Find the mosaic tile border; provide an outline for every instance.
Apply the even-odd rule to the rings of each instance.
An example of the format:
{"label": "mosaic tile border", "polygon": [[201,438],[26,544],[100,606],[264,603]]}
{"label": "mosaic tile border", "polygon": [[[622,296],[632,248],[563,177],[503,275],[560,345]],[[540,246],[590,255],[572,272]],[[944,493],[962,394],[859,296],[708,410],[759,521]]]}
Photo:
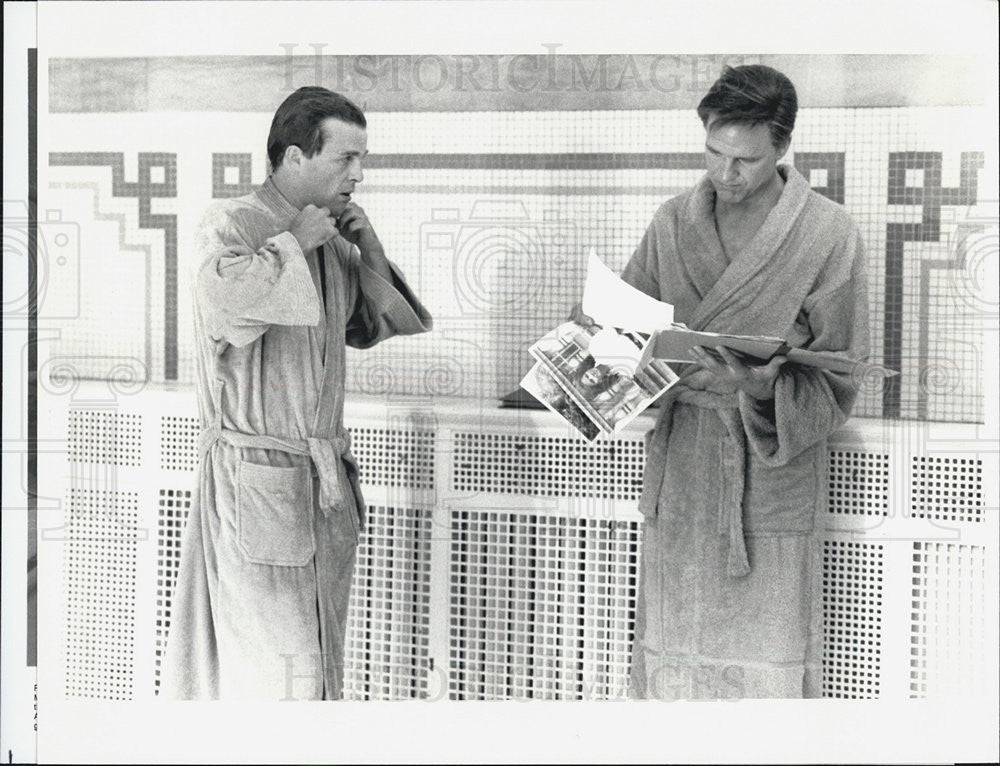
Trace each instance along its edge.
{"label": "mosaic tile border", "polygon": [[76,166],[109,167],[112,172],[112,195],[116,197],[135,198],[138,203],[139,228],[163,230],[164,241],[164,379],[178,380],[178,263],[177,216],[172,214],[153,214],[151,200],[155,198],[177,198],[177,154],[164,152],[142,152],[138,154],[138,181],[129,183],[124,180],[124,153],[86,152],[51,152],[48,158],[49,166]]}

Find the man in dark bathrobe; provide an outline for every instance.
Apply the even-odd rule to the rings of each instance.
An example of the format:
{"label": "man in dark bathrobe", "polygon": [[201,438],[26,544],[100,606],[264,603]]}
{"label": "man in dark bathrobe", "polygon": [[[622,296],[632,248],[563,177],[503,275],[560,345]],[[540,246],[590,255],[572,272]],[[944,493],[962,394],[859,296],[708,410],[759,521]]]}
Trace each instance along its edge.
{"label": "man in dark bathrobe", "polygon": [[[645,519],[641,582],[629,694],[642,698],[812,697],[821,694],[822,618],[817,530],[826,495],[826,438],[848,418],[857,391],[850,376],[787,363],[782,356],[756,365],[721,348],[698,350],[699,360],[665,396],[658,423],[649,436],[641,509]],[[697,330],[782,337],[789,345],[864,359],[869,351],[863,245],[856,226],[842,207],[816,193],[793,167],[778,163],[789,148],[797,107],[795,88],[783,74],[762,65],[726,69],[697,108],[706,130],[706,175],[695,187],[663,204],[625,269],[623,279],[653,297],[674,304],[675,319]]]}

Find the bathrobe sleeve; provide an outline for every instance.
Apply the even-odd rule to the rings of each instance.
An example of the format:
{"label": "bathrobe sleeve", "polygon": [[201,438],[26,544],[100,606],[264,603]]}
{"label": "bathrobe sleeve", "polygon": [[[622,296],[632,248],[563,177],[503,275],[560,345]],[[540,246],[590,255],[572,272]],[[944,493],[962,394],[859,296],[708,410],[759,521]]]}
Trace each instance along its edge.
{"label": "bathrobe sleeve", "polygon": [[320,320],[321,308],[318,295],[303,253],[295,237],[289,231],[267,238],[262,247],[254,249],[246,233],[254,229],[252,217],[261,214],[251,209],[232,211],[213,207],[206,215],[195,236],[199,264],[195,277],[195,300],[206,330],[213,340],[242,347],[262,336],[271,325],[316,326]]}
{"label": "bathrobe sleeve", "polygon": [[[809,447],[826,438],[846,421],[855,402],[860,375],[836,373],[790,363],[783,366],[776,381],[774,400],[758,401],[741,392],[739,396],[739,408],[750,449],[767,465],[782,466]],[[802,306],[801,316],[808,332],[808,339],[801,345],[814,351],[841,352],[852,359],[865,360],[869,352],[867,297],[864,247],[859,233],[853,224],[837,242]]]}
{"label": "bathrobe sleeve", "polygon": [[391,282],[364,263],[357,248],[339,237],[330,244],[335,248],[339,263],[343,264],[348,293],[347,305],[350,312],[346,324],[345,340],[347,345],[357,348],[368,348],[392,336],[417,334],[429,331],[432,327],[431,315],[415,296],[398,267],[390,261]]}

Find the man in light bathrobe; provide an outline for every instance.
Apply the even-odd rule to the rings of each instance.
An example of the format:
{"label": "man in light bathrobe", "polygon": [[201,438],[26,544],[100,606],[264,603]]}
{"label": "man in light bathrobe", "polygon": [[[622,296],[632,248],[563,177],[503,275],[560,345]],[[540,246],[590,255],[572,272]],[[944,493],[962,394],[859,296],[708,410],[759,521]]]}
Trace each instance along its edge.
{"label": "man in light bathrobe", "polygon": [[394,335],[428,331],[431,320],[383,249],[365,212],[351,200],[367,152],[366,119],[352,102],[321,87],[296,90],[276,111],[267,143],[272,174],[260,188],[246,196],[211,206],[198,229],[195,292],[199,406],[202,428],[197,490],[184,533],[164,670],[165,696],[184,699],[330,699],[341,697],[346,618],[357,540],[365,509],[343,419],[346,344],[363,349]]}
{"label": "man in light bathrobe", "polygon": [[[822,676],[821,572],[816,534],[826,495],[826,438],[847,419],[857,393],[851,376],[790,364],[782,357],[754,365],[719,347],[698,350],[700,362],[685,369],[682,380],[665,395],[659,420],[649,437],[640,509],[645,517],[641,581],[630,683],[631,696],[643,698],[738,698],[820,696]],[[863,359],[869,352],[863,246],[856,226],[843,208],[814,192],[794,167],[778,164],[789,145],[797,107],[795,89],[785,76],[766,66],[726,69],[697,108],[706,129],[706,176],[693,188],[661,206],[622,275],[634,287],[674,305],[676,320],[698,330],[782,337],[788,344]]]}

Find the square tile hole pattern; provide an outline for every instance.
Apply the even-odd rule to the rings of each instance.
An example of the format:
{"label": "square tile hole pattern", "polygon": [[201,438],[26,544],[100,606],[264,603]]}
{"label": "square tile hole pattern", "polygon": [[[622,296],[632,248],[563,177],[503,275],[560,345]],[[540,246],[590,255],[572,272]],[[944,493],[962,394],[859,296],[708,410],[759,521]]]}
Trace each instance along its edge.
{"label": "square tile hole pattern", "polygon": [[68,417],[67,442],[67,458],[72,462],[96,463],[128,467],[140,467],[142,463],[142,440],[143,414],[75,409],[70,409]]}
{"label": "square tile hole pattern", "polygon": [[989,690],[987,657],[996,650],[986,645],[989,583],[986,551],[978,546],[918,541],[913,543],[910,654],[910,698],[975,695],[985,695]]}
{"label": "square tile hole pattern", "polygon": [[462,432],[455,436],[452,488],[459,491],[521,494],[535,496],[572,496],[624,500],[637,500],[641,490],[645,446],[641,440],[619,440],[589,444],[576,437],[558,437]]}
{"label": "square tile hole pattern", "polygon": [[138,520],[138,494],[134,492],[93,490],[70,488],[64,533],[65,557],[63,586],[65,602],[65,694],[67,698],[130,700],[134,698],[135,654],[135,620]]}
{"label": "square tile hole pattern", "polygon": [[872,516],[884,516],[888,515],[889,459],[887,454],[831,450],[828,454],[828,508],[830,513]]}
{"label": "square tile hole pattern", "polygon": [[883,545],[877,543],[825,540],[822,549],[823,584],[822,595],[824,613],[823,696],[838,698],[874,698],[879,697],[882,645],[883,593]]}
{"label": "square tile hole pattern", "polygon": [[981,459],[969,457],[939,457],[914,455],[912,459],[911,488],[911,514],[916,517],[945,521],[978,523],[984,521],[984,501],[982,481],[983,467]]}

